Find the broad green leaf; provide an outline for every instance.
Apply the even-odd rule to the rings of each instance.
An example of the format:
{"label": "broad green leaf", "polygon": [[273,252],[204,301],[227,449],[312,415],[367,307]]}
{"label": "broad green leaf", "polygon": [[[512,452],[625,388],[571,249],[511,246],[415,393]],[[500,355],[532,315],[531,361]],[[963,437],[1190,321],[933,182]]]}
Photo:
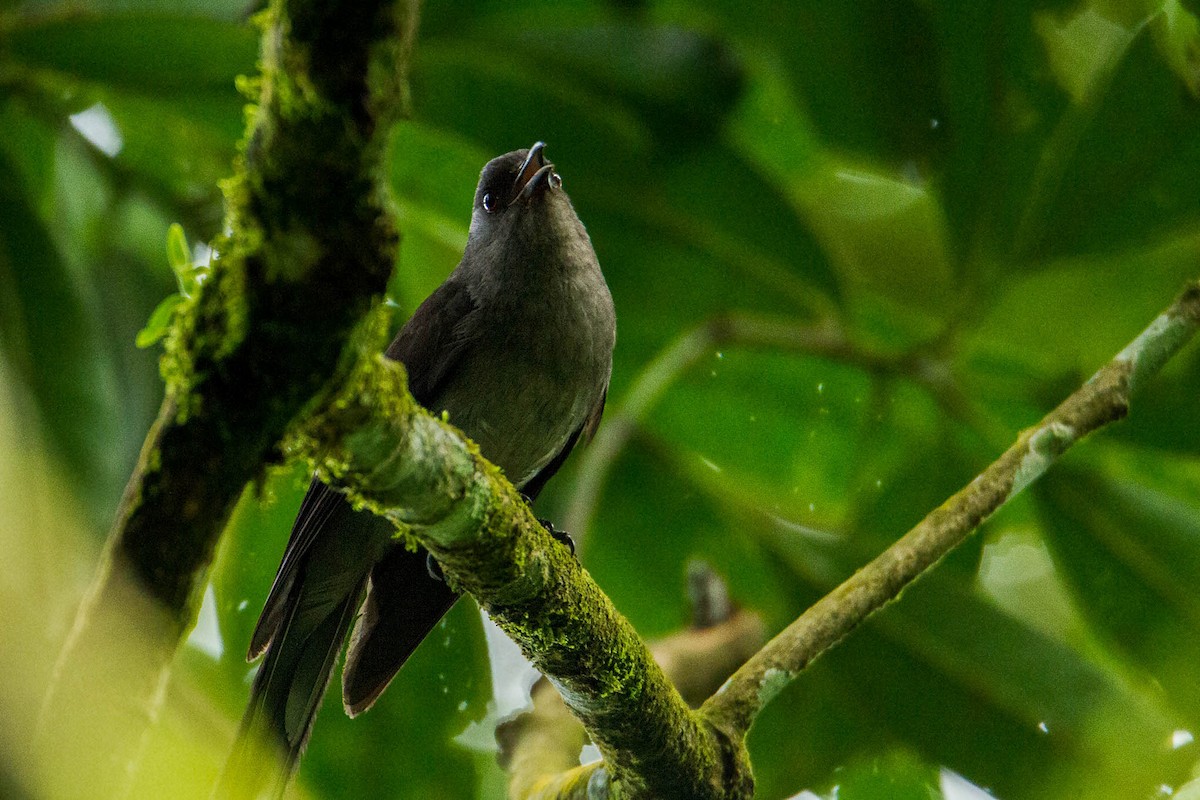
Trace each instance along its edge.
{"label": "broad green leaf", "polygon": [[741,487],[760,498],[766,510],[798,524],[825,527],[842,523],[848,511],[849,491],[856,485],[862,442],[859,432],[869,422],[873,412],[870,379],[854,367],[792,353],[763,352],[730,344],[712,352],[675,385],[646,424],[683,451],[695,471],[712,477],[717,484]]}
{"label": "broad green leaf", "polygon": [[1147,445],[1187,457],[1194,457],[1200,453],[1200,417],[1197,413],[1197,404],[1200,397],[1200,350],[1193,346],[1179,356],[1133,399],[1130,415],[1126,421],[1114,428],[1111,434],[1115,438],[1140,445]]}
{"label": "broad green leaf", "polygon": [[[747,744],[755,770],[756,790],[761,797],[791,797],[803,790],[814,791],[828,786],[845,766],[896,746],[890,731],[878,724],[875,711],[858,691],[845,691],[845,680],[840,674],[838,659],[834,656],[821,659],[809,667],[802,678],[791,685],[760,714],[749,734]],[[794,613],[808,604],[809,599],[795,603]],[[801,795],[798,800],[811,800],[810,795]]]}
{"label": "broad green leaf", "polygon": [[[795,690],[807,698],[799,710],[767,711],[761,723],[779,733],[772,720],[777,712],[794,728],[796,716],[827,705],[856,707],[857,715],[841,718],[844,725],[865,730],[882,730],[897,743],[917,749],[981,785],[998,788],[1002,796],[1051,798],[1064,786],[1128,786],[1131,799],[1178,774],[1181,763],[1164,744],[1171,738],[1172,722],[1159,707],[1083,656],[979,598],[969,587],[974,573],[973,545],[950,556],[957,571],[943,565],[906,592],[901,600],[825,657],[842,686],[835,699],[814,697],[800,684]],[[870,558],[868,540],[807,530],[745,504],[737,499],[726,518],[729,538],[755,537],[761,548],[778,553],[793,575],[794,614]],[[879,494],[866,497],[870,510],[860,518],[880,548],[948,495],[956,473],[968,481],[971,470],[959,458],[937,452],[900,463],[900,475],[888,475]],[[773,740],[767,733],[752,741],[752,755],[781,772],[770,777],[787,787],[820,781],[817,765],[828,764],[833,753],[865,753],[843,743],[832,749],[813,746],[810,762],[772,756]],[[695,485],[721,505],[738,496],[736,474],[695,481]],[[937,464],[938,483],[922,486],[930,464]],[[1053,774],[1039,786],[1032,776]],[[685,474],[704,476],[704,470],[684,470]],[[689,508],[703,508],[704,502],[691,500]],[[1061,762],[1064,747],[1072,755]]]}
{"label": "broad green leaf", "polygon": [[1200,38],[1200,22],[1197,18],[1200,9],[1194,2],[1190,4],[1181,0],[1166,0],[1162,5],[1161,12],[1151,22],[1156,44],[1166,62],[1194,95],[1200,97],[1200,80],[1195,71],[1197,55],[1197,42]]}
{"label": "broad green leaf", "polygon": [[1200,800],[1200,779],[1193,779],[1184,785],[1179,787],[1175,792],[1171,794],[1171,800]]}
{"label": "broad green leaf", "polygon": [[[975,461],[962,451],[955,442],[936,439],[929,444],[911,440],[904,442],[908,450],[902,457],[881,466],[880,473],[887,466],[891,467],[879,481],[877,491],[861,493],[851,528],[864,542],[870,542],[879,547],[886,547],[906,533],[949,497],[972,480],[986,460]],[[944,570],[955,570],[969,579],[976,571],[984,536],[978,532],[952,552],[939,566]]]}
{"label": "broad green leaf", "polygon": [[227,87],[235,75],[249,72],[254,66],[257,38],[248,27],[199,16],[146,13],[119,13],[115,14],[84,14],[25,18],[6,34],[8,56],[28,66],[53,71],[75,79],[143,93],[191,91],[201,87]]}
{"label": "broad green leaf", "polygon": [[1170,702],[1195,725],[1200,718],[1200,683],[1196,665],[1200,663],[1200,645],[1193,633],[1200,627],[1200,602],[1193,588],[1200,582],[1200,511],[1194,497],[1173,496],[1159,490],[1122,483],[1079,469],[1058,469],[1039,485],[1035,495],[1051,549],[1067,580],[1079,598],[1081,611],[1110,648],[1143,670],[1165,689]]}
{"label": "broad green leaf", "polygon": [[[625,453],[613,474],[601,511],[587,537],[578,542],[581,560],[621,611],[645,637],[664,635],[683,626],[690,617],[686,604],[685,566],[705,537],[725,533],[714,510],[694,488],[681,481],[642,448],[632,448]],[[663,530],[666,536],[649,535],[654,530]],[[711,565],[721,573],[721,564]]]}
{"label": "broad green leaf", "polygon": [[35,210],[44,210],[50,200],[43,188],[51,185],[54,168],[55,133],[50,125],[30,114],[21,99],[0,95],[0,128],[5,132],[0,138],[0,150],[5,154],[13,169],[19,174],[20,186],[24,187],[29,205]]}
{"label": "broad green leaf", "polygon": [[964,277],[973,280],[988,278],[997,270],[987,257],[988,253],[1009,254],[1020,215],[1028,202],[1028,187],[1047,137],[1066,106],[1064,92],[1047,79],[1044,55],[1035,37],[1033,15],[1041,7],[1064,4],[1006,0],[964,3],[946,0],[930,4],[932,39],[926,46],[937,53],[941,101],[933,118],[944,151],[934,180],[943,197],[956,251],[963,260]]}
{"label": "broad green leaf", "polygon": [[391,184],[397,200],[399,220],[404,237],[389,293],[409,314],[442,282],[458,262],[465,247],[476,182],[484,164],[493,156],[449,131],[435,129],[414,121],[404,121],[396,126],[390,146]]}
{"label": "broad green leaf", "polygon": [[500,27],[487,35],[496,48],[503,46],[557,72],[568,74],[602,95],[627,103],[653,126],[663,131],[662,144],[674,148],[701,141],[715,131],[740,91],[742,80],[740,65],[728,45],[720,39],[676,27],[641,27],[626,25],[571,26],[558,29],[518,25],[514,28]]}
{"label": "broad green leaf", "polygon": [[[411,78],[416,120],[457,133],[459,139],[478,143],[490,157],[543,140],[548,144],[546,157],[561,166],[566,189],[574,195],[576,184],[601,185],[631,168],[645,152],[650,132],[629,110],[612,107],[567,76],[541,71],[506,51],[487,51],[465,41],[432,39],[417,51]],[[580,130],[588,130],[588,137],[578,136]]]}
{"label": "broad green leaf", "polygon": [[[981,379],[994,369],[1004,369],[1008,392],[1035,391],[1039,378],[1054,380],[1065,377],[1068,385],[1079,383],[1114,356],[1168,305],[1187,280],[1198,277],[1197,258],[1200,253],[1200,237],[1194,233],[1183,238],[1162,240],[1157,246],[1143,251],[1134,250],[1105,258],[1085,258],[1059,263],[1040,272],[1010,280],[965,339],[963,358],[974,367],[972,379]],[[1042,399],[1042,414],[1066,396],[1060,392]],[[981,392],[981,399],[991,402],[991,395]],[[1018,424],[1028,425],[1035,419],[1026,419]]]}
{"label": "broad green leaf", "polygon": [[[1157,705],[1081,654],[1006,614],[978,596],[961,577],[945,571],[933,571],[827,656],[846,696],[855,698],[869,722],[900,742],[1005,797],[1052,798],[1065,786],[1124,787],[1115,797],[1142,797],[1161,782],[1178,779],[1185,756],[1172,754],[1169,744],[1173,722]],[[853,557],[856,544],[798,537],[777,529],[773,534],[780,555],[802,581],[823,583],[822,573],[814,565],[833,560],[847,577],[866,557]]]}
{"label": "broad green leaf", "polygon": [[45,435],[74,477],[96,489],[117,486],[123,466],[121,455],[111,447],[118,430],[115,423],[118,406],[112,365],[101,345],[95,309],[24,193],[24,182],[10,160],[0,152],[0,342],[7,360],[28,388]]}
{"label": "broad green leaf", "polygon": [[[1064,34],[1048,34],[1047,49],[1069,47],[1074,54],[1104,52],[1094,77],[1063,77],[1063,82],[1075,102],[1045,151],[1021,237],[1021,245],[1041,257],[1086,253],[1110,253],[1117,249],[1151,244],[1174,232],[1194,230],[1200,223],[1200,201],[1192,189],[1200,180],[1200,97],[1181,80],[1155,43],[1155,32],[1165,24],[1162,15],[1128,33],[1089,10],[1073,18]],[[1193,29],[1181,48],[1200,49],[1200,35]],[[1057,44],[1059,35],[1074,38],[1068,45]]]}
{"label": "broad green leaf", "polygon": [[664,239],[694,250],[723,270],[732,284],[745,283],[764,292],[754,305],[764,309],[781,303],[787,313],[808,317],[831,311],[840,292],[833,266],[818,237],[797,217],[786,190],[758,169],[753,157],[732,146],[717,146],[690,152],[686,158],[670,159],[660,168],[645,172],[643,184],[633,187],[621,207],[632,221],[640,219]]}
{"label": "broad green leaf", "polygon": [[243,129],[242,100],[231,86],[224,90],[188,92],[177,99],[148,98],[128,91],[106,91],[102,93],[103,103],[121,132],[123,146],[114,158],[118,173],[136,188],[163,205],[175,219],[182,219],[188,229],[204,238],[219,232],[220,194],[216,183],[230,172],[237,139]]}
{"label": "broad green leaf", "polygon": [[756,168],[774,183],[813,232],[842,284],[868,289],[905,305],[929,310],[946,306],[953,273],[944,219],[938,198],[929,187],[903,178],[898,170],[892,173],[833,155],[817,143],[810,124],[776,63],[760,60],[751,71],[751,86],[744,103],[730,123],[730,137]]}
{"label": "broad green leaf", "polygon": [[912,754],[901,751],[892,751],[879,758],[873,759],[865,763],[853,763],[840,771],[828,797],[838,800],[942,800],[943,795],[938,785],[938,771]]}
{"label": "broad green leaf", "polygon": [[[704,4],[703,17],[741,45],[777,60],[820,138],[839,152],[854,151],[867,157],[896,163],[903,159],[923,159],[938,148],[943,134],[929,123],[939,117],[938,99],[937,49],[928,46],[933,30],[927,2],[872,2],[848,4],[830,0],[801,4],[750,4],[727,0]],[[673,21],[697,24],[696,6],[689,3],[669,3]]]}
{"label": "broad green leaf", "polygon": [[299,779],[318,796],[338,800],[378,798],[381,787],[401,787],[407,797],[451,800],[473,797],[480,780],[476,766],[477,754],[455,740],[471,725],[481,722],[492,694],[491,674],[478,608],[470,599],[461,600],[412,656],[379,701],[369,712],[351,721],[345,714],[337,697],[338,675],[322,711]]}
{"label": "broad green leaf", "polygon": [[950,305],[953,276],[945,222],[940,199],[929,186],[905,179],[901,174],[843,162],[832,162],[809,182],[794,186],[793,190],[807,211],[807,217],[846,282],[856,284],[906,306],[929,311],[943,311]]}

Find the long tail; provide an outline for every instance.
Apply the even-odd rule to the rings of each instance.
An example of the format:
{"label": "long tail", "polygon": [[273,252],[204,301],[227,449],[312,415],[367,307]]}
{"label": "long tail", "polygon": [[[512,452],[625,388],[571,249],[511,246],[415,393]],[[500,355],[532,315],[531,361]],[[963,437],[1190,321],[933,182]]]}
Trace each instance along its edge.
{"label": "long tail", "polygon": [[371,707],[403,663],[455,602],[456,594],[427,573],[425,551],[411,552],[393,541],[392,524],[368,512],[355,512],[342,496],[314,479],[302,504],[275,581],[248,649],[250,658],[263,655],[235,746],[213,794],[213,800],[257,800],[282,796],[302,754],[340,652],[366,591],[365,609],[351,643],[344,672],[344,703],[352,716]]}
{"label": "long tail", "polygon": [[250,701],[242,721],[237,741],[214,792],[213,800],[253,800],[282,797],[311,733],[314,720],[329,682],[339,654],[360,602],[365,579],[338,601],[329,604],[308,596],[302,587],[295,587],[288,600],[280,626],[267,648],[252,688]]}

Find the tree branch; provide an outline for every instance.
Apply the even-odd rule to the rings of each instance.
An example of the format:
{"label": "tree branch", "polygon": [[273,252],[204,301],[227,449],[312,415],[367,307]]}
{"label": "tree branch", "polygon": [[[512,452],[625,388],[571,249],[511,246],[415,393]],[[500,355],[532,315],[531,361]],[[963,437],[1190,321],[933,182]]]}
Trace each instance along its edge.
{"label": "tree branch", "polygon": [[[706,565],[695,563],[689,566],[689,594],[693,610],[692,626],[649,645],[653,657],[690,706],[695,707],[720,686],[732,672],[761,647],[766,637],[761,617],[751,612],[737,609],[730,604],[725,583]],[[501,764],[510,774],[508,797],[512,800],[586,800],[590,780],[603,781],[602,761],[579,766],[580,751],[587,739],[583,726],[571,715],[560,695],[544,678],[533,686],[531,709],[500,725],[496,732]]]}
{"label": "tree branch", "polygon": [[1131,394],[1156,372],[1191,339],[1200,323],[1200,283],[1191,284],[1166,311],[1116,357],[1035,426],[1022,432],[1014,445],[970,483],[935,510],[888,549],[799,617],[739,670],[722,689],[702,706],[701,713],[720,728],[745,735],[761,710],[810,663],[844,637],[870,615],[900,595],[902,590],[972,533],[987,518],[1045,472],[1064,451],[1090,433],[1126,416]]}
{"label": "tree branch", "polygon": [[[382,169],[387,133],[403,102],[407,58],[416,24],[416,1],[351,3],[328,0],[278,0],[264,17],[261,90],[243,151],[226,186],[228,236],[215,247],[220,254],[201,290],[178,311],[162,364],[168,392],[124,496],[97,573],[58,661],[43,709],[40,740],[49,755],[57,752],[66,731],[104,743],[110,757],[101,775],[89,776],[88,795],[117,797],[125,791],[144,734],[157,711],[174,649],[194,620],[198,598],[220,534],[243,487],[279,456],[277,446],[287,427],[322,388],[338,381],[344,343],[391,275],[397,242]],[[136,664],[114,655],[113,636],[130,636],[141,644]]]}
{"label": "tree branch", "polygon": [[326,412],[314,416],[294,439],[294,446],[308,453],[324,453],[323,466],[354,502],[392,520],[432,552],[454,588],[470,593],[562,695],[604,756],[605,784],[613,797],[688,799],[749,797],[752,783],[742,737],[728,737],[689,708],[633,630],[574,557],[543,528],[516,490],[454,428],[419,408],[406,390],[402,367],[381,357],[364,361]]}

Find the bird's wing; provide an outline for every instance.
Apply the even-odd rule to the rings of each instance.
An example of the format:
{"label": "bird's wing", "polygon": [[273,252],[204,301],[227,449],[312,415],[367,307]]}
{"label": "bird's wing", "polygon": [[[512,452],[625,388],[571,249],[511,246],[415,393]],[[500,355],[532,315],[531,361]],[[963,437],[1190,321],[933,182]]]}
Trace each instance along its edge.
{"label": "bird's wing", "polygon": [[[236,745],[213,797],[258,797],[264,787],[279,798],[304,748],[339,653],[356,616],[372,565],[382,556],[389,543],[390,523],[379,517],[354,511],[342,496],[315,481],[305,502],[304,523],[295,526],[288,553],[254,636],[252,651],[266,651],[256,674]],[[313,535],[313,527],[335,534]]]}
{"label": "bird's wing", "polygon": [[[386,351],[387,356],[405,363],[412,395],[422,405],[429,404],[455,369],[464,347],[470,340],[470,318],[478,306],[464,283],[451,277],[418,308]],[[314,477],[299,510],[277,574],[250,643],[248,657],[252,660],[262,654],[280,626],[285,614],[291,589],[313,543],[325,530],[330,519],[348,503],[343,496]]]}
{"label": "bird's wing", "polygon": [[350,639],[343,675],[343,700],[346,711],[352,717],[366,710],[376,701],[407,659],[459,598],[444,582],[430,577],[427,568],[427,552],[422,548],[412,552],[402,544],[394,544],[384,558],[372,567],[367,598]]}
{"label": "bird's wing", "polygon": [[607,383],[601,393],[598,401],[593,408],[585,421],[581,431],[582,443],[586,445],[590,442],[599,426],[605,409],[608,386]]}
{"label": "bird's wing", "polygon": [[348,503],[341,494],[330,488],[314,476],[298,512],[276,576],[251,639],[247,658],[252,661],[262,654],[280,627],[286,614],[289,595],[305,556],[329,519]]}
{"label": "bird's wing", "polygon": [[[427,552],[419,547],[414,553],[398,542],[372,567],[365,605],[351,636],[343,672],[343,701],[349,716],[356,716],[373,704],[411,654],[456,601],[458,595],[427,572]],[[473,323],[478,305],[465,284],[452,276],[418,308],[388,349],[387,356],[405,363],[411,393],[418,402],[436,412],[440,392],[460,364],[462,353],[477,333]]]}
{"label": "bird's wing", "polygon": [[522,486],[521,491],[533,502],[548,481],[563,465],[577,444],[586,444],[590,441],[599,425],[605,405],[607,392],[607,386],[584,421],[568,438],[560,450],[551,461]]}
{"label": "bird's wing", "polygon": [[407,371],[410,391],[417,402],[428,408],[432,405],[443,386],[459,365],[463,351],[475,335],[473,322],[478,304],[465,283],[451,275],[415,312],[386,351],[388,357],[403,363]]}

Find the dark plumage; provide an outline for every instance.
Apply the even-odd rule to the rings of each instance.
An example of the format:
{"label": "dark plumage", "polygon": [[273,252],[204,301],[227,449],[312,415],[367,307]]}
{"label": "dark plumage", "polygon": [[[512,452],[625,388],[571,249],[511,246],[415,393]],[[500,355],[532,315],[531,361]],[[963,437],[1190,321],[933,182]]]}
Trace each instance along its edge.
{"label": "dark plumage", "polygon": [[[588,237],[540,144],[495,158],[484,167],[477,189],[467,246],[459,266],[408,320],[386,352],[405,364],[413,397],[434,413],[444,411],[525,494],[534,499],[577,443],[590,437],[601,419],[616,333],[612,302]],[[391,524],[369,513],[353,511],[340,493],[314,479],[299,511],[277,575],[250,644],[249,657],[263,656],[239,739],[217,792],[218,797],[281,795],[305,745],[340,648],[359,610],[343,673],[343,701],[351,717],[370,708],[411,653],[455,602],[456,595],[427,573],[425,552],[409,552],[393,541]],[[281,751],[286,769],[283,774],[264,775],[263,753]],[[270,784],[251,790],[246,784]]]}

